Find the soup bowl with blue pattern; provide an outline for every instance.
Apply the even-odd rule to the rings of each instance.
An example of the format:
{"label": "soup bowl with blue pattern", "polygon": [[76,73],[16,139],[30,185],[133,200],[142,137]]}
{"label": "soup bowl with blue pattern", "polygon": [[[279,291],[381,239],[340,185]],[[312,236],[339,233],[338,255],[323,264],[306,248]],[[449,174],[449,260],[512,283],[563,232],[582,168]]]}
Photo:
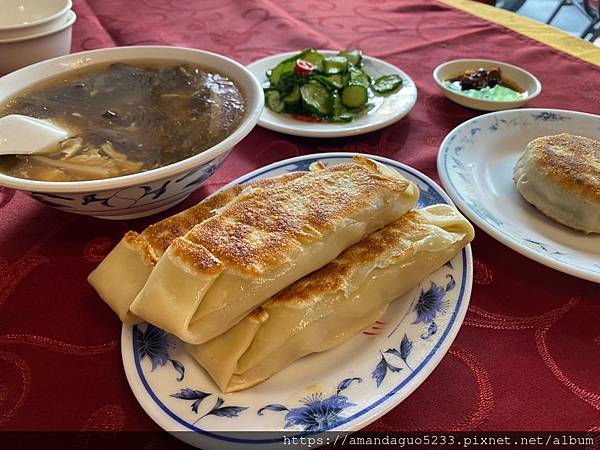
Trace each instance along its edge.
{"label": "soup bowl with blue pattern", "polygon": [[262,88],[254,76],[243,66],[230,58],[210,52],[184,48],[156,46],[141,46],[103,49],[73,54],[37,63],[0,78],[0,107],[21,94],[49,80],[63,77],[67,79],[73,74],[84,71],[89,67],[123,63],[158,64],[163,63],[191,64],[209,72],[217,73],[232,81],[245,99],[245,110],[239,123],[228,136],[214,145],[188,158],[158,168],[122,176],[85,181],[42,181],[12,176],[0,171],[0,185],[21,191],[42,203],[71,213],[89,215],[106,219],[129,219],[148,216],[167,209],[181,202],[210,177],[221,165],[233,149],[255,126],[263,109],[264,99]]}

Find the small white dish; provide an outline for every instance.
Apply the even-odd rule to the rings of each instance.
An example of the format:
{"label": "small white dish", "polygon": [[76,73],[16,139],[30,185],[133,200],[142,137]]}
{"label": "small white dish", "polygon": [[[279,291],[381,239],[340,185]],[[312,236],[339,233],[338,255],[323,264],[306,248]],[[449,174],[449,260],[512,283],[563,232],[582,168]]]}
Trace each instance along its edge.
{"label": "small white dish", "polygon": [[2,13],[0,16],[0,40],[37,35],[46,32],[54,31],[60,27],[68,18],[68,13],[72,6],[72,0],[2,0]]}
{"label": "small white dish", "polygon": [[67,55],[70,51],[72,36],[72,27],[76,20],[76,14],[72,11],[68,11],[63,23],[52,29],[35,34],[7,39],[0,39],[0,74],[6,74],[35,63],[60,56]]}
{"label": "small white dish", "polygon": [[[473,267],[471,249],[468,245],[451,261],[426,278],[411,292],[394,302],[379,321],[339,346],[327,351],[302,358],[260,385],[237,393],[222,394],[202,368],[187,355],[180,341],[154,327],[142,324],[133,327],[122,325],[121,350],[125,372],[133,393],[146,413],[161,427],[187,443],[204,449],[287,448],[281,436],[307,436],[322,431],[354,431],[362,428],[386,413],[405,399],[428,377],[447,352],[461,325],[467,310],[471,291]],[[224,187],[298,170],[307,170],[310,164],[317,161],[330,165],[348,162],[354,154],[348,153],[327,153],[298,157],[274,163],[243,176]],[[417,185],[422,193],[418,207],[452,202],[436,183],[416,170],[392,160],[362,154],[398,170]],[[391,347],[403,357],[385,353]]]}
{"label": "small white dish", "polygon": [[[434,80],[447,98],[460,105],[479,110],[486,111],[496,111],[521,107],[540,94],[542,90],[541,84],[535,76],[519,67],[498,61],[481,59],[460,59],[444,63],[436,67],[433,73]],[[444,81],[458,76],[468,70],[476,70],[480,68],[488,70],[495,68],[500,68],[503,77],[517,84],[520,88],[524,90],[525,96],[521,99],[513,101],[493,101],[473,98],[462,94],[458,91],[450,89],[444,85]]]}
{"label": "small white dish", "polygon": [[0,16],[0,34],[9,30],[24,29],[34,27],[54,20],[64,15],[72,6],[72,0],[2,0],[2,13]]}
{"label": "small white dish", "polygon": [[445,189],[465,215],[491,236],[516,251],[544,265],[580,278],[600,283],[600,234],[587,234],[570,229],[546,217],[533,206],[524,200],[516,189],[512,178],[514,165],[530,141],[538,137],[566,132],[600,140],[600,116],[579,112],[549,109],[523,109],[492,113],[480,116],[463,123],[450,132],[442,142],[437,160],[437,169]]}
{"label": "small white dish", "polygon": [[[373,78],[391,74],[396,74],[403,78],[403,85],[399,90],[387,95],[374,97],[375,107],[348,123],[314,122],[307,122],[294,118],[288,114],[278,114],[265,107],[258,123],[262,127],[290,135],[327,138],[358,135],[381,129],[394,123],[409,113],[415,104],[417,97],[417,90],[414,81],[404,72],[398,68],[381,60],[363,55],[363,70]],[[283,60],[298,53],[297,51],[278,54],[255,61],[247,66],[262,85],[267,81],[266,71],[273,68]],[[325,56],[336,55],[338,51],[324,50],[317,50]]]}
{"label": "small white dish", "polygon": [[59,76],[66,76],[82,68],[119,62],[157,62],[164,61],[196,64],[208,70],[213,70],[228,77],[234,81],[246,99],[246,113],[237,129],[225,139],[214,146],[194,156],[167,166],[126,176],[99,180],[72,182],[50,182],[17,178],[0,173],[0,185],[20,190],[40,202],[68,212],[108,219],[129,219],[147,216],[167,209],[184,200],[216,171],[236,145],[253,129],[260,115],[264,102],[263,91],[258,82],[246,68],[232,59],[213,53],[193,49],[163,46],[135,46],[110,48],[72,54],[38,63],[0,78],[0,105],[13,96],[46,80]]}

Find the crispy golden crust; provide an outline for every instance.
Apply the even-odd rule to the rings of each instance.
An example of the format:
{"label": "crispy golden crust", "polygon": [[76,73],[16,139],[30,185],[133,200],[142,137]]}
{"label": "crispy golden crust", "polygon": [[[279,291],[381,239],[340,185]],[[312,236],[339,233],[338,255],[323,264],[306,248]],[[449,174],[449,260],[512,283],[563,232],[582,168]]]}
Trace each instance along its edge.
{"label": "crispy golden crust", "polygon": [[144,237],[138,233],[133,231],[127,231],[123,237],[123,241],[130,247],[137,251],[143,258],[146,263],[151,266],[155,265],[158,259],[158,257],[153,250]]}
{"label": "crispy golden crust", "polygon": [[262,308],[260,306],[258,307],[248,314],[247,318],[257,323],[263,323],[267,320],[269,316],[267,312]]}
{"label": "crispy golden crust", "polygon": [[232,187],[202,201],[196,205],[175,215],[149,226],[142,232],[142,236],[155,251],[159,255],[163,253],[172,242],[176,238],[184,235],[196,225],[216,214],[217,210],[223,207],[232,200],[245,188],[249,186],[268,186],[286,182],[302,176],[305,172],[296,172],[277,177],[253,181],[243,185],[237,185]]}
{"label": "crispy golden crust", "polygon": [[313,162],[310,166],[310,171],[313,172],[324,170],[326,170],[326,166],[320,161],[315,161],[317,162]]}
{"label": "crispy golden crust", "polygon": [[536,167],[556,183],[564,190],[577,193],[587,199],[596,203],[600,203],[600,141],[595,140],[584,137],[564,133],[558,135],[541,137],[529,142],[526,151],[532,154]]}
{"label": "crispy golden crust", "polygon": [[186,267],[191,268],[200,273],[205,275],[209,275],[218,273],[224,269],[224,265],[217,259],[205,248],[201,245],[193,243],[183,238],[176,238],[171,245],[172,254],[180,260]]}
{"label": "crispy golden crust", "polygon": [[[409,212],[400,219],[396,221],[345,250],[337,259],[316,271],[299,280],[281,291],[269,300],[268,304],[295,302],[302,302],[312,298],[317,294],[333,293],[344,289],[349,275],[352,271],[354,266],[375,261],[398,246],[408,235],[415,235],[426,232],[429,225],[425,224],[422,216],[414,212]],[[400,259],[415,251],[413,246],[409,246],[401,252],[394,251],[393,256],[389,255],[389,261]]]}
{"label": "crispy golden crust", "polygon": [[359,156],[354,156],[353,159],[355,162],[363,165],[367,167],[376,172],[380,172],[380,167],[373,160]]}
{"label": "crispy golden crust", "polygon": [[377,196],[383,192],[404,192],[410,184],[406,180],[393,178],[380,173],[377,166],[370,162],[364,163],[363,158],[354,163],[337,165],[330,169],[309,173],[282,186],[261,187],[243,192],[217,216],[211,218],[194,227],[187,236],[192,241],[202,244],[224,263],[248,274],[260,274],[263,268],[280,264],[293,247],[300,248],[300,243],[309,243],[319,239],[321,233],[330,230],[358,210],[371,206]]}
{"label": "crispy golden crust", "polygon": [[[247,187],[265,187],[280,185],[303,176],[306,172],[288,173],[278,177],[253,181],[244,185],[237,185],[223,191],[205,199],[195,206],[147,227],[142,233],[128,232],[126,236],[131,233],[131,239],[135,239],[136,248],[144,252],[145,257],[152,258],[153,266],[159,258],[158,253],[162,254],[177,238],[185,235],[191,228],[216,214],[222,208],[235,198]],[[189,242],[180,241],[175,251],[178,257],[191,261],[192,266],[199,270],[205,268],[210,273],[222,264],[213,256],[209,257],[205,254],[206,248],[203,252]],[[183,252],[188,248],[190,252],[190,258],[184,257]],[[196,264],[192,260],[194,255],[199,258]]]}
{"label": "crispy golden crust", "polygon": [[195,225],[211,217],[215,214],[215,210],[224,206],[241,192],[244,187],[237,185],[213,196],[186,210],[147,227],[142,233],[143,237],[147,240],[150,245],[162,254],[173,241],[176,238],[184,235]]}

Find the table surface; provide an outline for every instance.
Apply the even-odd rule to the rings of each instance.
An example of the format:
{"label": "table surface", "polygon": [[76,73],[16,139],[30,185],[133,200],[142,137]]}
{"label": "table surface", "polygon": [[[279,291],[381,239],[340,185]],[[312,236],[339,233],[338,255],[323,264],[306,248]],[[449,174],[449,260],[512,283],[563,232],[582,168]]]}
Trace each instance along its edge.
{"label": "table surface", "polygon": [[[449,102],[432,82],[432,68],[445,61],[465,57],[484,57],[518,65],[539,76],[545,91],[529,105],[600,113],[600,68],[499,25],[439,2],[418,0],[390,1],[289,1],[285,9],[271,0],[74,0],[79,19],[74,28],[73,52],[120,45],[164,44],[211,50],[247,63],[270,54],[309,47],[341,49],[356,48],[403,68],[416,82],[420,96],[410,115],[391,127],[356,138],[320,139],[290,137],[256,127],[208,182],[180,206],[161,215],[134,221],[110,222],[66,214],[36,203],[22,194],[0,187],[0,430],[157,430],[157,426],[146,416],[131,393],[122,368],[119,343],[121,324],[85,281],[87,275],[129,229],[141,230],[148,224],[191,205],[229,181],[253,169],[281,159],[309,153],[335,151],[362,152],[389,157],[412,166],[439,181],[435,167],[438,148],[447,132],[478,113]],[[599,286],[552,270],[517,254],[479,230],[473,245],[475,266],[473,295],[467,318],[452,348],[432,375],[403,403],[368,427],[368,430],[600,430],[600,307]]]}

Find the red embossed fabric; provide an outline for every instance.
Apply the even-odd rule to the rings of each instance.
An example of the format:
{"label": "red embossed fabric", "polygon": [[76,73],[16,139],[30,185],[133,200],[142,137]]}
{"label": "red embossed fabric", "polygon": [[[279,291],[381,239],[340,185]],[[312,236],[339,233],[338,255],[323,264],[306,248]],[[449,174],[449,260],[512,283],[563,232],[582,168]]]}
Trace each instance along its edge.
{"label": "red embossed fabric", "polygon": [[[208,182],[181,205],[159,216],[138,220],[114,222],[67,214],[36,203],[22,194],[0,187],[0,430],[156,430],[131,393],[122,368],[119,343],[121,324],[85,281],[88,274],[128,229],[141,230],[148,224],[193,204],[225,183],[259,166],[300,154],[331,151],[355,151],[385,156],[409,164],[437,180],[436,154],[443,137],[458,124],[478,113],[449,102],[434,85],[431,74],[437,64],[460,57],[481,57],[514,63],[536,74],[544,85],[544,92],[531,105],[600,113],[600,69],[491,23],[432,1],[326,0],[276,2],[267,0],[74,0],[78,18],[74,30],[73,51],[125,45],[158,44],[191,47],[221,53],[245,63],[271,54],[308,47],[341,49],[356,48],[401,67],[416,81],[420,96],[411,114],[391,127],[359,137],[336,139],[312,139],[287,136],[256,127]],[[473,245],[475,264],[474,289],[467,318],[452,348],[433,374],[407,400],[370,426],[369,430],[591,430],[600,428],[600,286],[552,270],[523,257],[479,231]],[[158,442],[148,442],[146,448],[161,448]]]}

